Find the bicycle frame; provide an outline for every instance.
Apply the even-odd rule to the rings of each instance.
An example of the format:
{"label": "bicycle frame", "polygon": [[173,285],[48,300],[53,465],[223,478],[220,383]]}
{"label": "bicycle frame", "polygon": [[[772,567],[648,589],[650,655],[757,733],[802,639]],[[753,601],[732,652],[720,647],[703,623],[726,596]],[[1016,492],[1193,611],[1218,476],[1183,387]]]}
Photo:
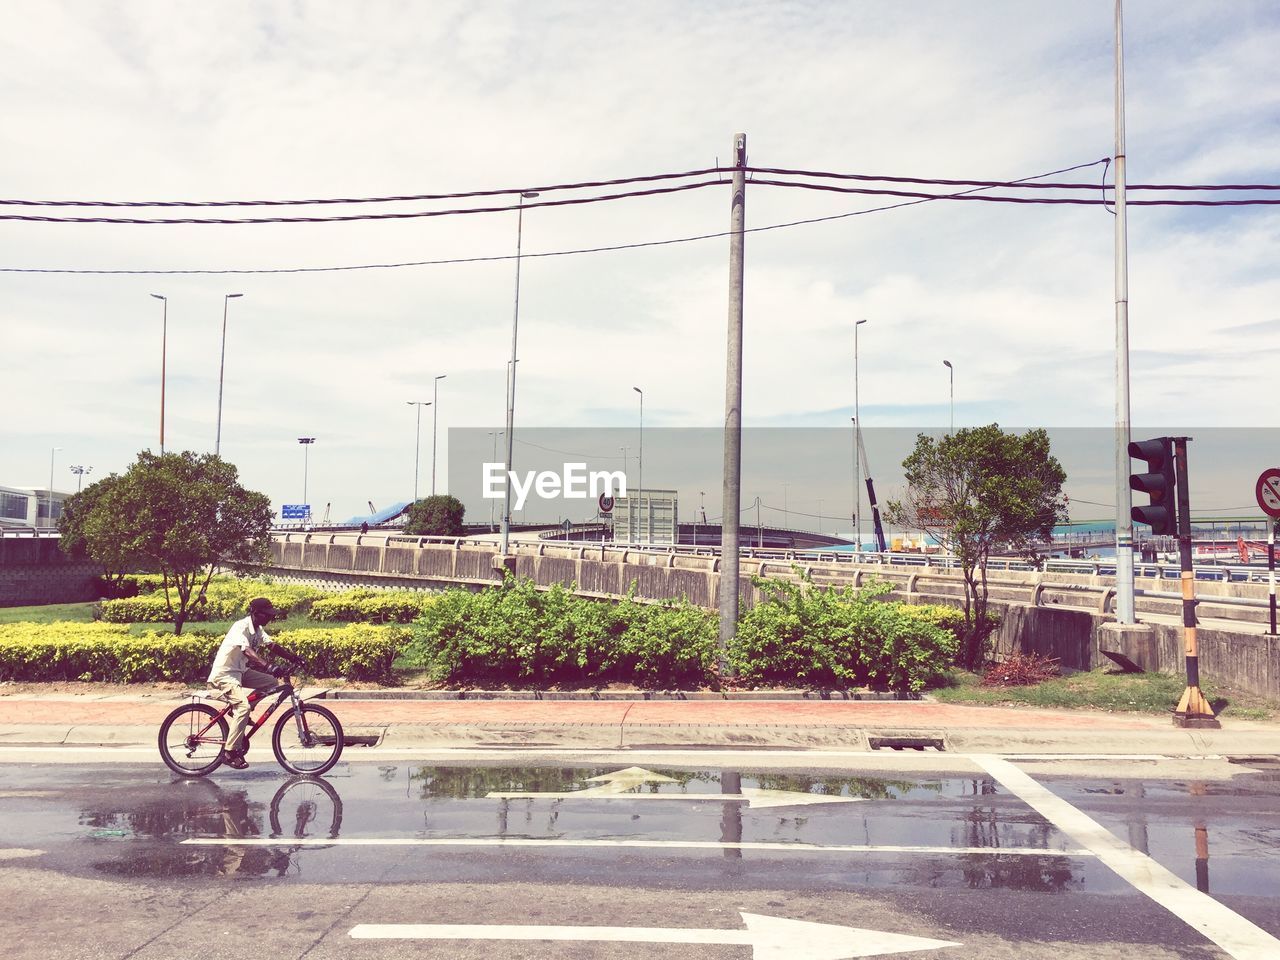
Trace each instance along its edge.
{"label": "bicycle frame", "polygon": [[[278,686],[264,690],[254,690],[248,698],[248,704],[251,714],[243,736],[246,749],[252,737],[267,721],[287,698],[291,701],[300,737],[304,742],[308,740],[309,732],[306,728],[304,712],[300,709],[303,702],[290,682],[286,681]],[[234,707],[229,702],[224,708],[190,739],[196,742],[204,742],[210,730],[216,728],[218,720],[226,718]],[[255,718],[251,713],[258,703],[278,692],[277,699]],[[195,696],[194,700],[204,703],[204,698]],[[208,738],[208,742],[212,742],[214,738]]]}

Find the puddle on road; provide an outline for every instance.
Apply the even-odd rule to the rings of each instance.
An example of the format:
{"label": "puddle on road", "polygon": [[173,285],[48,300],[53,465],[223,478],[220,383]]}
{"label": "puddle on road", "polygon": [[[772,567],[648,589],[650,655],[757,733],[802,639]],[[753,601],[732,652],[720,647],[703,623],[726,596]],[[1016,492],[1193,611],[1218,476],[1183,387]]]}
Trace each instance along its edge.
{"label": "puddle on road", "polygon": [[[642,882],[648,873],[668,873],[674,861],[683,876],[721,882],[729,870],[736,883],[767,883],[783,857],[816,884],[992,888],[1060,892],[1086,885],[1096,892],[1109,874],[1087,859],[1066,856],[1070,841],[987,777],[904,779],[707,770],[540,767],[466,767],[342,764],[325,779],[281,779],[267,768],[236,777],[185,781],[157,779],[151,771],[89,776],[43,800],[39,811],[16,810],[10,822],[35,844],[42,836],[63,841],[82,869],[118,877],[331,880],[430,878],[443,881],[490,879],[495,868],[539,875],[551,871],[597,882]],[[345,846],[322,841],[355,838],[558,840],[562,845],[495,849],[491,846]],[[717,844],[710,848],[672,846],[655,849],[570,846],[565,841],[624,841],[632,839]],[[796,845],[868,847],[938,846],[950,852],[788,852]],[[181,844],[190,838],[225,838],[256,843],[204,846]],[[1009,848],[1035,848],[1044,854],[1009,855]],[[767,849],[719,847],[741,843],[772,845]],[[0,817],[20,801],[0,802]]]}

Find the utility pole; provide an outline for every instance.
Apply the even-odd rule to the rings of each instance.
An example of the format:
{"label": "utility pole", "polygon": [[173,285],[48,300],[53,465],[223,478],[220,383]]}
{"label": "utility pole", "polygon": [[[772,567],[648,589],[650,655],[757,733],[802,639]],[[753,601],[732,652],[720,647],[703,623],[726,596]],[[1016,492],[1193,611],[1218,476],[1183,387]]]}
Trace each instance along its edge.
{"label": "utility pole", "polygon": [[1123,54],[1123,23],[1122,0],[1115,1],[1115,344],[1116,392],[1115,461],[1116,507],[1116,623],[1135,624],[1132,506],[1131,492],[1128,485],[1129,461],[1128,449],[1131,423],[1129,376],[1127,247],[1125,130]]}
{"label": "utility pole", "polygon": [[739,544],[741,500],[741,465],[743,318],[746,135],[741,132],[734,137],[734,171],[732,183],[725,412],[721,557],[721,575],[719,583],[719,612],[718,657],[722,675],[731,676],[727,655],[728,645],[736,633],[739,605]]}

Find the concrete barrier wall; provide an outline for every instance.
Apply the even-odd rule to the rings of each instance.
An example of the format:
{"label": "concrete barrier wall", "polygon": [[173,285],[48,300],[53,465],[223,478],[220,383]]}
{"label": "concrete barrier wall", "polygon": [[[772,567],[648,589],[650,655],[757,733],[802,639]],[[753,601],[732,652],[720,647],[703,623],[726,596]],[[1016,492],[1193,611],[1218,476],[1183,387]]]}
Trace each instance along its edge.
{"label": "concrete barrier wall", "polygon": [[0,537],[0,607],[24,606],[57,603],[85,602],[97,599],[102,566],[90,560],[71,558],[64,554],[56,538],[28,538]]}

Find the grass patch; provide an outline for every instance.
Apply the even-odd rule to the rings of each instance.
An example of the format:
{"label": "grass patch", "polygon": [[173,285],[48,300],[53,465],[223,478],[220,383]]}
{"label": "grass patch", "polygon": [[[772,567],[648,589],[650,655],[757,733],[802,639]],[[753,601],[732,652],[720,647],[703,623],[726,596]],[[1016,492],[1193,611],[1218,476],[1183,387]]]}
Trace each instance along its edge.
{"label": "grass patch", "polygon": [[[952,670],[948,685],[929,691],[940,702],[1066,709],[1088,709],[1112,712],[1134,712],[1152,714],[1172,714],[1186,686],[1184,676],[1155,673],[1125,673],[1109,668],[1071,674],[1030,686],[996,688],[979,686],[980,676],[966,671]],[[1218,715],[1237,719],[1264,720],[1280,718],[1280,704],[1252,695],[1225,689],[1206,680],[1201,687]]]}
{"label": "grass patch", "polygon": [[0,623],[12,623],[27,622],[43,624],[58,622],[93,622],[94,602],[59,604],[0,608]]}

